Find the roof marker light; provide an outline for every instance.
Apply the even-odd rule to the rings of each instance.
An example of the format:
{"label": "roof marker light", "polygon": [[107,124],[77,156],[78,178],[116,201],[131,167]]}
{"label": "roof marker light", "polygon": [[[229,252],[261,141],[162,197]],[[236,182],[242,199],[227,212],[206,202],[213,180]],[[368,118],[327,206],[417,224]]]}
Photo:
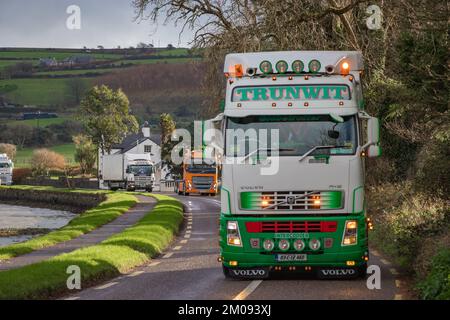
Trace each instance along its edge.
{"label": "roof marker light", "polygon": [[308,107],[309,105],[308,101],[307,103],[306,101],[304,104],[305,107]]}
{"label": "roof marker light", "polygon": [[238,77],[243,77],[244,73],[243,68],[241,64],[237,64],[234,66],[235,70],[235,76]]}
{"label": "roof marker light", "polygon": [[347,61],[343,61],[345,62],[342,62],[340,72],[341,70],[341,74],[345,75],[349,74],[350,67],[348,62]]}

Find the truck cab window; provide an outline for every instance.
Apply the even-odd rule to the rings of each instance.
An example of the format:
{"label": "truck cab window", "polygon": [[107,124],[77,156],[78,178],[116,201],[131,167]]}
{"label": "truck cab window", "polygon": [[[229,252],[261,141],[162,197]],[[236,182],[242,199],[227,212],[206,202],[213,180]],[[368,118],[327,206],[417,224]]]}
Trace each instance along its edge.
{"label": "truck cab window", "polygon": [[[336,146],[338,147],[326,150],[318,150],[312,154],[322,153],[328,153],[331,155],[350,155],[355,154],[358,140],[356,121],[355,116],[344,116],[344,123],[337,123],[333,121],[329,115],[283,115],[279,116],[265,115],[256,115],[238,118],[234,116],[227,119],[227,129],[234,130],[226,134],[226,152],[227,156],[239,156],[246,155],[259,149],[279,149],[279,156],[301,156],[315,146]],[[279,138],[278,141],[271,141],[271,130],[277,130]],[[261,138],[267,141],[266,145],[260,144]],[[261,137],[261,135],[266,135],[266,137]]]}

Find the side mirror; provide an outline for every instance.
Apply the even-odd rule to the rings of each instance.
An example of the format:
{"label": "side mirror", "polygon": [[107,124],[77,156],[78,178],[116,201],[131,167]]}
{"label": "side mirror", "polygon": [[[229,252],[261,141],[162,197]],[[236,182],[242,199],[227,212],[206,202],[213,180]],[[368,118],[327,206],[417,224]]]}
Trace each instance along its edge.
{"label": "side mirror", "polygon": [[338,139],[340,134],[339,131],[333,130],[328,130],[328,136],[332,139]]}
{"label": "side mirror", "polygon": [[380,126],[379,119],[374,117],[372,117],[368,119],[367,130],[368,137],[367,138],[368,142],[375,145],[379,143],[380,139]]}
{"label": "side mirror", "polygon": [[372,157],[377,157],[381,156],[381,147],[377,145],[371,145],[367,150],[367,157],[374,158]]}

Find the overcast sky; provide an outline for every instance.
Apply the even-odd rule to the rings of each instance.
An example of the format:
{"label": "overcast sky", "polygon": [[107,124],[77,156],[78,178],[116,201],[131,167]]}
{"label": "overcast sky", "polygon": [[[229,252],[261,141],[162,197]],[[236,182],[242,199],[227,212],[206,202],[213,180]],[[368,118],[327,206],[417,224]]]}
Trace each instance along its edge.
{"label": "overcast sky", "polygon": [[[171,23],[164,25],[163,20],[156,25],[147,20],[138,23],[133,21],[134,15],[134,9],[131,5],[131,0],[5,0],[0,0],[0,47],[56,47],[79,48],[85,46],[91,48],[101,45],[107,48],[119,46],[123,47],[136,46],[138,42],[152,43],[164,47],[170,43],[177,47],[187,47],[193,33],[187,29],[183,34],[179,43],[179,33],[181,26],[176,27]],[[77,5],[80,9],[81,30],[71,30],[66,27],[66,21],[70,15],[65,11],[69,5]]]}

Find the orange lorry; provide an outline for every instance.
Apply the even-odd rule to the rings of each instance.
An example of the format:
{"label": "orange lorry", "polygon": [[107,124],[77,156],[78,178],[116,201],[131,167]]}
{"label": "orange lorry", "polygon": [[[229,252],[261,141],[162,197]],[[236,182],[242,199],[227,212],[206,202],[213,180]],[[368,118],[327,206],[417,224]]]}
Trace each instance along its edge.
{"label": "orange lorry", "polygon": [[[186,196],[193,193],[201,194],[216,195],[218,191],[218,169],[216,164],[208,164],[204,161],[202,151],[191,151],[191,158],[185,156],[183,163],[183,178],[175,183],[175,193]],[[199,159],[203,159],[200,163]]]}

